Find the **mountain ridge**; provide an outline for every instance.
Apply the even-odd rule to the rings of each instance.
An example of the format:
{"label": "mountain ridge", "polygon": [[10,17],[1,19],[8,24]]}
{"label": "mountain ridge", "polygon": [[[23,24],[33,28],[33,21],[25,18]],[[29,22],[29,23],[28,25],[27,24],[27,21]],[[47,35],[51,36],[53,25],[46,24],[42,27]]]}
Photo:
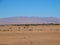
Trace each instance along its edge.
{"label": "mountain ridge", "polygon": [[0,18],[0,24],[43,24],[54,23],[59,24],[60,23],[60,19],[55,17],[10,17],[8,18]]}

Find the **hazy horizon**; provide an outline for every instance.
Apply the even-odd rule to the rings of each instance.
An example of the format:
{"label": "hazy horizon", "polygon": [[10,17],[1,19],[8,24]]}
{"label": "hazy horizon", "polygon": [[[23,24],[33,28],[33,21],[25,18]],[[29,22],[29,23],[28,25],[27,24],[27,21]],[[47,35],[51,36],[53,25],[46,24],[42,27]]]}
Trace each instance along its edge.
{"label": "hazy horizon", "polygon": [[0,17],[0,19],[3,18],[1,19],[8,18],[13,18],[17,17],[15,18],[19,17],[17,18],[22,17],[28,17],[29,18],[34,17],[38,18],[36,17],[41,18],[56,18],[60,19],[59,17],[55,17],[51,16],[47,17],[49,16],[42,17],[41,15],[41,17],[35,16],[11,16],[9,17]]}

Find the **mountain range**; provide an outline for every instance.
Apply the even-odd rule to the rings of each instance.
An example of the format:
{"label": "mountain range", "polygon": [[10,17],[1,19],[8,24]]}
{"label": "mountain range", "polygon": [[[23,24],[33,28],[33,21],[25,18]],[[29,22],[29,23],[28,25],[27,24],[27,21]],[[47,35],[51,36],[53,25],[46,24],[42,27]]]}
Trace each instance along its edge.
{"label": "mountain range", "polygon": [[59,24],[60,23],[60,19],[55,17],[11,17],[7,18],[0,18],[0,24],[46,24],[51,23],[55,23]]}

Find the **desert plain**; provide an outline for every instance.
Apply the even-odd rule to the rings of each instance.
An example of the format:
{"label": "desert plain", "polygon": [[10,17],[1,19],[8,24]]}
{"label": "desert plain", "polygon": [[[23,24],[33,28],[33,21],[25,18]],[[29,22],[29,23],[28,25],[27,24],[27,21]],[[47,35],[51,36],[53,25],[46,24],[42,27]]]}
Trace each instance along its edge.
{"label": "desert plain", "polygon": [[60,24],[42,24],[40,25],[0,25],[0,45],[60,45]]}

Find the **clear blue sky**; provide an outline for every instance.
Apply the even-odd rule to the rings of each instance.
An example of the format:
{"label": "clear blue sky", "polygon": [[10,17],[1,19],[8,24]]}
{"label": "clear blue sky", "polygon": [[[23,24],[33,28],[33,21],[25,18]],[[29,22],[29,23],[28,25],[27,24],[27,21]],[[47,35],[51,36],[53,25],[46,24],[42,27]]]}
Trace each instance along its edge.
{"label": "clear blue sky", "polygon": [[56,17],[60,18],[60,0],[0,0],[0,18],[12,17],[21,16],[31,16],[44,17]]}

